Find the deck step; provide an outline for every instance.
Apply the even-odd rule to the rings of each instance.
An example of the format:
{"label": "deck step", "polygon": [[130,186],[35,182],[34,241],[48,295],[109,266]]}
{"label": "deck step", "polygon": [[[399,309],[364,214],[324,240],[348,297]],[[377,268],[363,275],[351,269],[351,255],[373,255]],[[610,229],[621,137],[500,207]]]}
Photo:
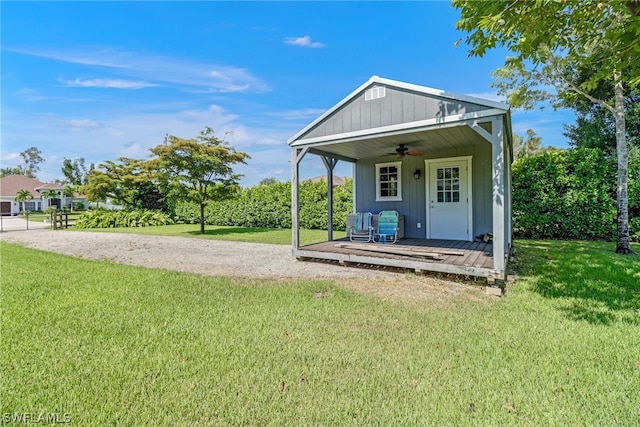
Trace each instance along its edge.
{"label": "deck step", "polygon": [[410,248],[398,246],[367,244],[343,243],[339,243],[334,245],[336,247],[346,249],[353,249],[374,252],[408,256],[415,257],[427,257],[435,259],[439,259],[447,255],[464,256],[464,251],[459,251],[447,249],[440,250],[440,249],[435,250],[431,248]]}

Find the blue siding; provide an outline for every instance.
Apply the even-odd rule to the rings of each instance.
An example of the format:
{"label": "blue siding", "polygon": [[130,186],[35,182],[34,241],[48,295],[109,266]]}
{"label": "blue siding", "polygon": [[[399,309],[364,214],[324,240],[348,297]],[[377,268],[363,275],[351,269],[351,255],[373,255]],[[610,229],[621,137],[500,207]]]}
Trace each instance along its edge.
{"label": "blue siding", "polygon": [[[463,148],[428,152],[427,157],[407,156],[402,159],[402,201],[394,201],[376,202],[376,187],[375,164],[380,163],[397,161],[394,156],[360,160],[356,163],[355,172],[356,198],[355,203],[357,211],[370,211],[376,213],[382,210],[396,210],[405,217],[405,237],[422,238],[426,236],[426,185],[428,177],[426,177],[424,160],[472,155],[472,166],[473,228],[475,236],[492,230],[491,144],[487,143]],[[412,176],[416,169],[421,169],[421,176],[418,181]],[[422,224],[422,228],[417,228],[418,221]]]}

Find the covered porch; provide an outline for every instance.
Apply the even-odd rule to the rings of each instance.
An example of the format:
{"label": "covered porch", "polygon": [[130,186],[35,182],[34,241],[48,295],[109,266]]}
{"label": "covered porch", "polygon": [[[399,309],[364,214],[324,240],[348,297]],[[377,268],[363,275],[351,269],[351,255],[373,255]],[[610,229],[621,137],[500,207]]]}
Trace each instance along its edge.
{"label": "covered porch", "polygon": [[[505,279],[507,258],[512,240],[510,166],[512,157],[511,124],[509,106],[501,103],[386,79],[374,76],[368,81],[290,139],[292,172],[293,255],[299,259],[321,259],[338,261],[343,264],[358,263],[484,277],[490,282]],[[401,239],[395,245],[357,244],[333,238],[333,170],[339,161],[351,163],[353,167],[353,212],[369,212],[376,214],[384,210],[395,210],[402,218]],[[321,159],[327,171],[327,242],[302,247],[299,236],[299,186],[302,158],[313,154]],[[493,242],[475,242],[475,236],[491,233]]]}
{"label": "covered porch", "polygon": [[357,264],[386,266],[412,270],[419,274],[427,271],[484,277],[491,278],[494,273],[493,247],[492,242],[474,242],[458,240],[425,239],[417,238],[402,238],[395,244],[362,243],[350,242],[348,238],[344,238],[302,246],[296,250],[296,256],[302,260],[332,260],[346,266]]}

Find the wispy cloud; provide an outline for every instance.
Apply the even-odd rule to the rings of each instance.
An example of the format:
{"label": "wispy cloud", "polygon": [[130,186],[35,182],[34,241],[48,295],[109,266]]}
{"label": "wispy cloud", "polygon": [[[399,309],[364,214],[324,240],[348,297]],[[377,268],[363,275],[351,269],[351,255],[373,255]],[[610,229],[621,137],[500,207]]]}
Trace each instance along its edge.
{"label": "wispy cloud", "polygon": [[71,130],[75,132],[101,128],[104,126],[99,123],[89,119],[73,119],[68,121],[71,128]]}
{"label": "wispy cloud", "polygon": [[136,81],[120,79],[84,79],[77,78],[73,80],[60,80],[68,86],[77,87],[91,87],[104,88],[127,89],[141,89],[143,88],[156,86],[158,85],[141,81]]}
{"label": "wispy cloud", "polygon": [[324,43],[313,41],[310,36],[304,36],[302,37],[289,37],[285,38],[284,42],[285,44],[311,48],[322,48],[326,46]]}
{"label": "wispy cloud", "polygon": [[117,75],[112,78],[80,79],[65,80],[70,85],[100,87],[111,87],[127,89],[137,89],[153,85],[174,86],[189,92],[216,93],[240,92],[244,91],[263,92],[271,90],[269,85],[244,68],[232,66],[198,62],[173,56],[166,56],[145,52],[135,52],[114,48],[87,47],[79,50],[10,49],[12,52],[38,57],[100,69],[103,75],[107,70]]}

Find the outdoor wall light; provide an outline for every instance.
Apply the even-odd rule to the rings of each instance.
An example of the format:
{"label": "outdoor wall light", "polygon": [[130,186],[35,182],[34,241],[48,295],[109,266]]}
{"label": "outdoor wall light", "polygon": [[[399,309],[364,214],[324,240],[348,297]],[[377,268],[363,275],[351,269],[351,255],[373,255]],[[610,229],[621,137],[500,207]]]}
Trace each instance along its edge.
{"label": "outdoor wall light", "polygon": [[413,174],[413,175],[416,180],[420,179],[421,174],[421,170],[420,169],[416,169]]}

